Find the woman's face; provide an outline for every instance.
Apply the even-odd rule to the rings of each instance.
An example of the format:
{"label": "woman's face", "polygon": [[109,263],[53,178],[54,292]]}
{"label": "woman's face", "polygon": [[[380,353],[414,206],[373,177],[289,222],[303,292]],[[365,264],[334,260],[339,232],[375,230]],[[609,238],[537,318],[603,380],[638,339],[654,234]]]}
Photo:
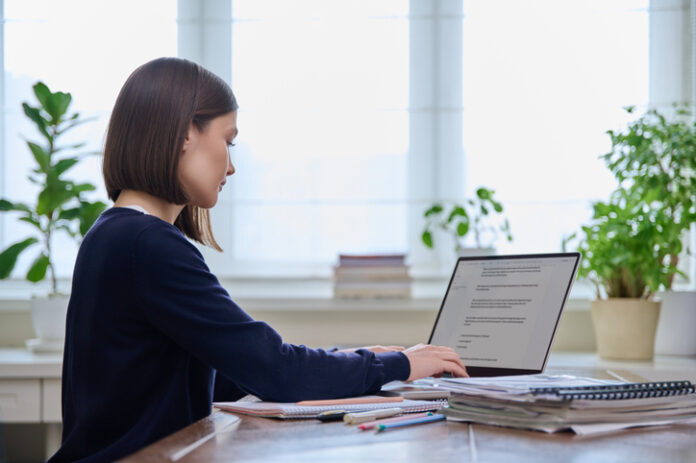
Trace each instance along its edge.
{"label": "woman's face", "polygon": [[189,204],[205,208],[211,208],[217,203],[218,195],[226,181],[226,177],[232,175],[235,171],[230,159],[229,148],[237,134],[236,119],[236,112],[231,112],[213,119],[201,132],[192,124],[188,133],[179,162],[178,171],[179,180],[189,197]]}

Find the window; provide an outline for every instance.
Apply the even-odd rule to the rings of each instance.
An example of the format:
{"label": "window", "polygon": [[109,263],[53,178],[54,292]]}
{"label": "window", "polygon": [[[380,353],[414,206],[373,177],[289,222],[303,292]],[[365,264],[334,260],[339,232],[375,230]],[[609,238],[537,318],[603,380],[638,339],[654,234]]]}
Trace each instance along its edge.
{"label": "window", "polygon": [[240,134],[232,155],[237,172],[227,185],[213,214],[216,237],[226,252],[213,270],[224,275],[236,266],[248,271],[254,264],[269,268],[299,264],[304,268],[329,268],[339,252],[403,252],[407,251],[406,184],[409,127],[408,100],[409,68],[408,1],[331,1],[235,0],[232,4],[232,86],[240,104],[238,123]]}
{"label": "window", "polygon": [[464,3],[463,37],[464,148],[466,163],[466,185],[472,190],[481,184],[493,188],[504,205],[512,227],[514,243],[497,240],[499,252],[558,252],[563,237],[575,231],[591,217],[591,201],[607,198],[617,183],[599,156],[610,150],[610,140],[604,131],[619,129],[632,119],[622,108],[633,104],[642,111],[648,103],[649,71],[648,0],[561,2],[555,0],[472,0]]}
{"label": "window", "polygon": [[[4,0],[4,100],[3,104],[4,144],[0,159],[0,197],[35,203],[38,190],[25,178],[34,161],[23,139],[38,140],[39,136],[24,114],[20,103],[26,101],[36,102],[31,88],[36,81],[43,81],[54,91],[58,90],[70,92],[74,98],[71,109],[95,120],[74,130],[72,136],[75,141],[88,141],[86,149],[101,150],[109,116],[119,90],[128,76],[139,65],[158,56],[175,56],[177,52],[176,0],[97,2],[86,0],[42,1]],[[101,173],[101,158],[95,156],[87,159],[71,171],[73,179],[93,182],[98,188],[93,197],[106,199]],[[72,271],[76,250],[75,244],[66,236],[58,235],[54,243],[54,257],[59,277],[69,277]],[[13,219],[12,215],[2,214],[1,249],[33,232],[31,227]],[[35,255],[27,251],[20,258],[16,271],[18,276],[25,272]]]}
{"label": "window", "polygon": [[[213,271],[220,276],[288,274],[327,275],[339,252],[408,252],[415,266],[433,265],[444,275],[450,271],[451,248],[428,252],[420,242],[423,210],[435,200],[460,200],[481,185],[495,189],[511,225],[515,242],[496,241],[498,253],[558,251],[563,237],[577,230],[590,216],[592,200],[605,199],[616,183],[599,156],[610,149],[605,130],[621,128],[629,119],[622,108],[628,105],[647,106],[649,94],[649,0],[584,1],[469,0],[461,2],[390,0],[244,0],[205,2],[190,0],[123,1],[119,2],[5,0],[4,150],[0,156],[0,195],[30,201],[36,194],[24,175],[32,161],[20,136],[35,137],[21,112],[20,102],[31,98],[31,85],[40,78],[52,88],[73,92],[76,110],[98,119],[74,135],[100,149],[112,104],[125,78],[137,66],[156,56],[175,55],[182,44],[200,51],[199,63],[217,72],[215,53],[230,55],[231,83],[240,105],[238,122],[240,133],[232,155],[238,173],[227,184],[212,215],[215,234],[226,253],[204,251]],[[69,276],[76,247],[67,241],[57,244],[58,275]],[[4,246],[24,236],[25,227],[1,215],[0,244]],[[97,157],[76,169],[75,176],[98,183],[100,196],[105,198]],[[223,23],[231,32],[231,53],[214,41],[204,41]],[[204,14],[209,22],[197,29],[181,13]]]}

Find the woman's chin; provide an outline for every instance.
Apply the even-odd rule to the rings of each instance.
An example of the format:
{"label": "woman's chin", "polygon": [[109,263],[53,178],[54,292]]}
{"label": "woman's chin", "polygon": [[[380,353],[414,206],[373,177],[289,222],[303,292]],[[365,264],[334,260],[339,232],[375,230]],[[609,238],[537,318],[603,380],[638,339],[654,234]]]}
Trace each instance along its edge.
{"label": "woman's chin", "polygon": [[196,201],[192,203],[189,204],[191,204],[202,209],[209,209],[215,206],[218,200],[217,196],[214,198]]}

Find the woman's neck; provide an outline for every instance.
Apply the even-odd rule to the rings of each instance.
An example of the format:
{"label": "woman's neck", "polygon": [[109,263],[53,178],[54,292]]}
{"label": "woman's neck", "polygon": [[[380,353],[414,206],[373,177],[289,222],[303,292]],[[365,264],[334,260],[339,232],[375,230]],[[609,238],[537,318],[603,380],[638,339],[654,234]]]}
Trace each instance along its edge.
{"label": "woman's neck", "polygon": [[185,205],[178,205],[170,203],[162,199],[144,192],[129,190],[122,190],[113,207],[122,207],[135,205],[140,206],[146,210],[151,214],[171,224],[173,224],[180,213],[183,209]]}

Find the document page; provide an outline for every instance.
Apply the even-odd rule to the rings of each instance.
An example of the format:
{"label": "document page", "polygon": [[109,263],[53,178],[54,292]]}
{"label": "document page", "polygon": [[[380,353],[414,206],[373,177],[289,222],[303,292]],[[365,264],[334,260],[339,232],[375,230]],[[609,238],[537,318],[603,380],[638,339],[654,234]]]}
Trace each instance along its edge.
{"label": "document page", "polygon": [[485,260],[460,260],[456,268],[433,335],[431,343],[453,347],[458,353],[466,365],[488,367],[524,369],[539,369],[543,366],[561,311],[574,276],[577,258],[573,256],[497,259]]}

